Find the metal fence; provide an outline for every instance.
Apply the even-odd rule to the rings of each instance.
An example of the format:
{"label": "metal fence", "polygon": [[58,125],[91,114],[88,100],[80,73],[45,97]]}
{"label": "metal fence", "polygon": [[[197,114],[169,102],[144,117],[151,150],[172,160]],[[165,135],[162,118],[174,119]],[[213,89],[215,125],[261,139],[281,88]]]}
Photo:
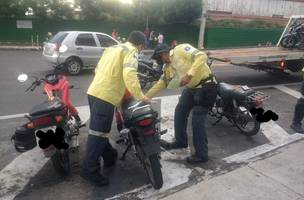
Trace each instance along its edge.
{"label": "metal fence", "polygon": [[[17,19],[0,19],[0,42],[23,43],[31,44],[32,43],[41,45],[45,40],[48,32],[52,32],[53,34],[59,31],[69,30],[90,31],[103,32],[111,35],[112,30],[115,29],[119,32],[120,36],[127,38],[129,32],[133,30],[144,30],[144,25],[126,24],[113,23],[97,21],[58,20],[44,20],[32,19],[32,28],[17,28]],[[259,44],[266,44],[268,41],[275,45],[283,30],[277,29],[250,29],[228,28],[208,28],[206,31],[205,44],[206,48],[237,47],[235,46],[256,46]],[[199,27],[191,24],[180,23],[178,24],[170,24],[158,26],[154,26],[150,29],[162,33],[165,37],[165,42],[169,44],[175,39],[179,43],[189,43],[195,46],[197,46],[199,31]]]}

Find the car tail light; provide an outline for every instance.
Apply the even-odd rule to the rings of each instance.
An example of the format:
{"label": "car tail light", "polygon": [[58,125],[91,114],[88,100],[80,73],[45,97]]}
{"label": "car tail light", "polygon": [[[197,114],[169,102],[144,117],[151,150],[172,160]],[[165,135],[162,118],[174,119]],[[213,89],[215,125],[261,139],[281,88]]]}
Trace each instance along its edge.
{"label": "car tail light", "polygon": [[42,117],[34,120],[33,122],[35,126],[44,125],[50,124],[52,122],[52,118],[48,116],[46,117]]}
{"label": "car tail light", "polygon": [[139,127],[140,126],[144,126],[143,127],[151,125],[153,122],[153,120],[151,119],[145,119],[138,122]]}
{"label": "car tail light", "polygon": [[61,46],[61,44],[57,43],[56,42],[54,49],[55,52],[56,50],[58,53]]}
{"label": "car tail light", "polygon": [[155,135],[156,131],[154,129],[150,129],[150,130],[144,132],[144,135],[147,136],[151,136]]}

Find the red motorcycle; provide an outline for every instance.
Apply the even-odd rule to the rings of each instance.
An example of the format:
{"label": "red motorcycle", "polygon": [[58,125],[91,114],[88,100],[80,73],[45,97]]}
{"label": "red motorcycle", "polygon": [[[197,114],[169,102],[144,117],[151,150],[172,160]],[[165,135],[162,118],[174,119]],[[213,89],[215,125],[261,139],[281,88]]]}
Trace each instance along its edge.
{"label": "red motorcycle", "polygon": [[40,104],[33,107],[28,115],[24,116],[30,121],[25,124],[17,128],[12,138],[15,148],[19,152],[24,152],[32,149],[37,146],[36,135],[39,139],[38,143],[46,157],[51,157],[52,162],[55,169],[59,174],[65,176],[70,173],[70,153],[73,152],[78,151],[79,147],[79,141],[78,137],[79,133],[79,128],[86,125],[82,125],[76,109],[72,104],[69,97],[69,89],[74,87],[70,86],[66,76],[58,74],[55,71],[60,67],[56,66],[53,73],[47,75],[43,78],[39,78],[34,76],[27,76],[25,73],[18,76],[18,82],[24,82],[28,80],[28,78],[33,78],[34,80],[30,86],[25,91],[34,91],[37,86],[43,85],[44,92],[42,92],[48,96],[47,100]]}

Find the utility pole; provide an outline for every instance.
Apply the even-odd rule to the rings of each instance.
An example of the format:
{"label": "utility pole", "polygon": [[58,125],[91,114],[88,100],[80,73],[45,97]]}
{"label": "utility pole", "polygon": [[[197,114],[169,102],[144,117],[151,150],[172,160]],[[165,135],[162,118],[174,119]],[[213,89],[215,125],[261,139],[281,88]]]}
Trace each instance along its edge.
{"label": "utility pole", "polygon": [[203,49],[204,47],[204,42],[205,28],[207,16],[207,7],[206,9],[207,4],[207,0],[202,0],[202,11],[201,20],[200,31],[199,36],[198,47],[199,49]]}

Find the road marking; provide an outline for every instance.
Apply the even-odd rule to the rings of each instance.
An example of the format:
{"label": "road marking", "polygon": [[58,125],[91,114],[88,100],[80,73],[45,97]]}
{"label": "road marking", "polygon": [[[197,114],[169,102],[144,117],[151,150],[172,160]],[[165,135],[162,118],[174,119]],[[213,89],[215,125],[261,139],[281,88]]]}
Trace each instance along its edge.
{"label": "road marking", "polygon": [[294,90],[282,85],[278,85],[278,86],[273,87],[281,91],[294,97],[298,99],[302,97],[301,93],[295,90]]}
{"label": "road marking", "polygon": [[31,177],[35,176],[39,171],[45,164],[49,159],[45,158],[40,148],[36,146],[33,150],[23,153],[17,157],[8,165],[0,171],[0,200],[11,200],[15,198],[17,194],[23,190],[23,189],[28,183]]}
{"label": "road marking", "polygon": [[293,83],[279,84],[266,85],[260,86],[256,86],[250,88],[257,90],[260,89],[277,88],[275,87],[279,86],[293,86],[298,85],[302,82],[297,82]]}
{"label": "road marking", "polygon": [[29,113],[22,113],[20,114],[16,114],[10,115],[0,116],[0,120],[3,120],[10,119],[23,117],[27,114]]}
{"label": "road marking", "polygon": [[262,155],[266,153],[274,150],[281,147],[286,145],[304,138],[304,136],[303,134],[295,133],[287,138],[278,145],[274,145],[270,143],[262,145],[259,146],[242,152],[232,155],[223,159],[225,161],[229,163],[234,163],[251,162],[258,159],[258,156]]}
{"label": "road marking", "polygon": [[297,133],[292,135],[288,134],[284,129],[274,122],[270,121],[271,122],[261,124],[261,131],[269,141],[269,143],[238,153],[223,159],[225,161],[229,163],[235,162],[238,163],[243,162],[247,162],[251,161],[258,156],[283,146],[290,143],[298,140],[304,138],[304,135],[302,134]]}
{"label": "road marking", "polygon": [[[0,120],[5,120],[10,119],[19,118],[23,117],[29,113],[22,113],[20,114],[16,114],[8,115],[0,116]],[[85,111],[85,112],[89,109],[88,105],[84,106],[80,106],[75,108],[80,112],[81,111]],[[82,121],[87,121],[89,117],[88,118],[89,114],[88,115],[87,113],[83,115],[83,119],[81,116]]]}

